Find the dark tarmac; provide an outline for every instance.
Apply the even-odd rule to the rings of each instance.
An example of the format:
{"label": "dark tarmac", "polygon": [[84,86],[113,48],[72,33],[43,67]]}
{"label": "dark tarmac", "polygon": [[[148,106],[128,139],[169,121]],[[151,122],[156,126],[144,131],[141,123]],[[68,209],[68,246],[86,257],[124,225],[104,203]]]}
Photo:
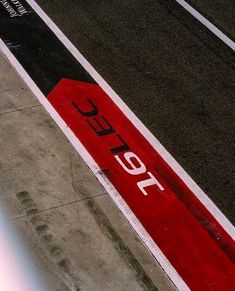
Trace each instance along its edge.
{"label": "dark tarmac", "polygon": [[219,1],[221,0],[191,0],[186,2],[190,3],[197,11],[199,11],[209,20],[228,36],[232,39],[234,40],[235,32],[235,5],[233,1],[227,0]]}
{"label": "dark tarmac", "polygon": [[[230,220],[235,225],[235,215],[234,174],[235,170],[234,145],[234,120],[235,114],[234,105],[235,59],[233,51],[182,8],[175,1],[137,0],[107,1],[85,1],[65,0],[55,1],[37,0],[38,3],[95,68],[183,167]],[[189,1],[194,6],[225,33],[234,39],[235,35],[234,26],[234,12],[235,4],[230,1],[223,1],[223,9],[222,13],[220,1],[196,1]]]}

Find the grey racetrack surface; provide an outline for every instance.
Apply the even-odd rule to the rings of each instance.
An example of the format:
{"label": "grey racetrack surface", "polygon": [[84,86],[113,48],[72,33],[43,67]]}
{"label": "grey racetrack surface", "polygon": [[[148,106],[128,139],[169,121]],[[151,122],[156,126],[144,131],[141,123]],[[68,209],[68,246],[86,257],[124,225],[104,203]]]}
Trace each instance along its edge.
{"label": "grey racetrack surface", "polygon": [[235,6],[234,1],[228,0],[222,0],[224,1],[216,0],[192,0],[188,1],[194,8],[203,13],[203,14],[206,18],[210,20],[227,35],[234,39],[235,35]]}
{"label": "grey racetrack surface", "polygon": [[[172,1],[140,0],[103,1],[91,0],[69,0],[38,0],[37,2],[56,23],[96,69],[192,177],[232,222],[235,223],[234,166],[234,90],[235,76],[234,72],[235,62],[234,53],[181,8]],[[234,37],[234,28],[231,23],[234,17],[232,1],[224,1],[224,13],[218,13],[218,0],[214,5],[204,1],[191,1],[212,20]]]}

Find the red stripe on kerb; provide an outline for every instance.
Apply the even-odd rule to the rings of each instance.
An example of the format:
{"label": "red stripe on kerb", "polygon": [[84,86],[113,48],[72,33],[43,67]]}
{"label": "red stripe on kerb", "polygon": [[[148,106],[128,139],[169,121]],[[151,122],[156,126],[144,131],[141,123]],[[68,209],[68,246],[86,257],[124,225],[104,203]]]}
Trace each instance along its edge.
{"label": "red stripe on kerb", "polygon": [[234,254],[235,248],[234,241],[224,230],[184,183],[165,162],[156,151],[102,89],[97,85],[93,85],[71,80],[63,79],[49,95],[48,99],[67,124],[78,138],[122,197],[173,266],[192,290],[231,290],[235,284],[235,277]]}

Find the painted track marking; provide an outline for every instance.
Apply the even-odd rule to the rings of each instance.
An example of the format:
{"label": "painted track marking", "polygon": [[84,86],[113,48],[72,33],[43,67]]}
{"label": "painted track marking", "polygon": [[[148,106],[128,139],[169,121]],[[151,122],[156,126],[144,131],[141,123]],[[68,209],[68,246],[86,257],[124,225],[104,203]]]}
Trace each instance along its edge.
{"label": "painted track marking", "polygon": [[124,102],[114,91],[78,50],[72,43],[58,27],[46,14],[34,0],[26,0],[29,4],[49,27],[65,46],[84,68],[94,79],[100,86],[110,97],[114,102],[137,128],[174,171],[185,183],[188,187],[197,197],[201,202],[217,220],[229,234],[235,241],[235,231],[234,227],[231,223],[225,216],[204,192],[186,172],[158,140],[145,126],[140,120],[129,108]]}
{"label": "painted track marking", "polygon": [[[187,174],[164,148],[159,142],[141,122],[118,96],[78,51],[67,38],[34,1],[28,0],[28,2],[74,56],[83,66],[111,98],[114,102],[150,143],[162,157],[171,167],[174,171],[185,183],[188,187],[199,199],[214,216],[230,235],[234,238],[235,236],[234,228],[228,220],[205,194]],[[31,89],[41,102],[52,117],[61,128],[65,134],[78,151],[100,181],[104,187],[112,197],[147,246],[158,260],[178,289],[183,290],[187,289],[186,285],[166,258],[144,229],[125,202],[117,192],[109,181],[104,176],[100,175],[100,169],[93,159],[74,134],[68,127],[60,116],[51,105],[24,69],[5,45],[2,41],[0,47]]]}
{"label": "painted track marking", "polygon": [[185,1],[183,0],[177,0],[175,1],[179,4],[192,15],[206,27],[220,39],[228,46],[234,51],[235,51],[235,42],[227,36],[219,29],[212,23],[201,14],[198,11]]}
{"label": "painted track marking", "polygon": [[[38,99],[43,106],[65,135],[80,155],[97,178],[104,188],[109,194],[112,198],[118,207],[127,219],[140,238],[156,259],[178,290],[186,291],[190,290],[184,281],[177,272],[160,249],[152,239],[139,221],[130,209],[128,205],[105,176],[100,174],[100,168],[79,140],[58,113],[41,91],[29,75],[8,48],[0,38],[0,48],[1,50],[7,58],[30,89]],[[96,71],[91,67],[92,71]],[[86,64],[87,61],[84,59]]]}

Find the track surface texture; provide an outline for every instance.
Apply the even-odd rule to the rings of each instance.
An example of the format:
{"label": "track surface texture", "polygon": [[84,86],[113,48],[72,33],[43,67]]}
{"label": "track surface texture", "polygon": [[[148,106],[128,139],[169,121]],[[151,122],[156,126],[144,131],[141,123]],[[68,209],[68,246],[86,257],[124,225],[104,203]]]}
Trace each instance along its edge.
{"label": "track surface texture", "polygon": [[[234,72],[235,62],[234,52],[215,36],[174,1],[145,1],[141,0],[135,1],[128,0],[122,1],[69,1],[49,1],[39,0],[38,3],[63,31],[106,80],[184,168],[230,220],[234,225],[235,221],[234,171],[234,86],[235,76]],[[223,12],[218,12],[218,3],[211,4],[207,1],[190,1],[196,7],[215,24],[234,38],[231,13],[234,8],[232,1],[223,1]]]}
{"label": "track surface texture", "polygon": [[[222,5],[217,1],[149,0],[105,1],[52,1],[38,0],[37,2],[59,28],[55,26],[33,0],[9,0],[15,9],[0,0],[0,47],[2,51],[41,103],[17,98],[24,85],[17,86],[18,77],[3,57],[2,62],[6,69],[0,77],[1,98],[0,111],[3,146],[0,168],[4,169],[0,181],[0,186],[8,206],[10,216],[13,220],[35,224],[35,231],[46,240],[52,256],[54,248],[51,241],[59,239],[59,232],[55,236],[57,224],[51,223],[51,234],[47,224],[38,214],[59,209],[64,211],[64,226],[60,230],[66,229],[63,257],[54,261],[49,254],[48,268],[56,262],[58,274],[64,273],[65,277],[57,281],[53,276],[52,283],[65,285],[73,291],[88,286],[89,279],[83,282],[81,270],[86,270],[87,260],[79,267],[72,264],[79,262],[89,251],[91,242],[101,243],[103,237],[95,227],[100,226],[100,219],[90,225],[95,238],[86,245],[83,253],[74,251],[70,253],[70,244],[80,238],[80,232],[70,233],[72,225],[79,227],[76,217],[77,210],[71,215],[67,207],[81,206],[84,200],[88,203],[82,220],[84,230],[89,223],[88,217],[102,217],[111,232],[116,222],[115,217],[107,218],[106,201],[112,204],[107,192],[119,207],[115,209],[121,226],[121,211],[130,223],[126,223],[129,234],[134,235],[132,241],[138,241],[137,234],[150,252],[141,244],[142,250],[135,254],[137,247],[133,245],[128,246],[129,238],[120,236],[115,227],[109,251],[115,253],[114,241],[120,241],[125,248],[125,261],[119,255],[110,261],[110,267],[127,268],[109,282],[108,291],[120,274],[122,284],[131,284],[129,290],[143,289],[216,290],[231,290],[234,283],[234,244],[235,230],[180,167],[169,159],[158,139],[233,224],[235,224],[235,214],[234,178],[235,168],[234,133],[235,51],[233,19],[235,4],[226,0]],[[73,171],[76,157],[70,153],[66,160],[66,172],[58,164],[54,169],[61,169],[64,177],[50,189],[57,171],[49,171],[55,161],[46,160],[47,150],[41,153],[40,142],[48,132],[45,126],[37,130],[39,116],[49,118],[41,107],[40,103],[54,120],[48,128],[54,130],[55,122],[67,137],[66,145],[72,144],[91,170]],[[20,163],[8,164],[33,150],[31,159],[21,158],[24,162],[31,160],[36,162],[28,163],[26,176],[30,183],[24,183],[24,169]],[[44,194],[56,189],[60,193],[60,187],[64,190],[62,199],[51,202],[52,194],[43,201]],[[117,95],[82,57],[76,47],[118,94]],[[48,186],[41,182],[45,173],[53,173],[48,181]],[[92,187],[92,196],[87,196],[82,183]],[[74,177],[75,172],[80,177],[78,195]],[[29,139],[26,130],[27,117],[32,130]],[[58,145],[51,156],[66,154],[64,150],[59,152]],[[107,276],[101,272],[99,276],[100,287]],[[90,253],[91,265],[92,269],[97,256]],[[46,217],[50,222],[54,216],[60,219],[61,213]],[[10,170],[17,168],[17,174],[13,179]],[[24,132],[23,143],[15,141]],[[36,143],[25,148],[24,141]],[[33,243],[28,228],[28,243]],[[91,171],[96,175],[90,185]],[[106,250],[111,240],[104,240]],[[37,161],[42,158],[45,163],[38,165]],[[92,202],[100,199],[100,207]],[[129,273],[133,280],[125,281]],[[72,184],[72,198],[68,195]],[[14,81],[7,78],[7,74],[11,75]],[[42,249],[40,242],[35,249]],[[39,173],[32,178],[34,170]],[[127,256],[131,258],[125,266]],[[119,264],[113,263],[119,257]],[[24,106],[25,101],[29,102],[29,106]],[[9,158],[11,149],[14,154]],[[25,205],[26,213],[21,209]],[[93,249],[99,249],[99,243]]]}

